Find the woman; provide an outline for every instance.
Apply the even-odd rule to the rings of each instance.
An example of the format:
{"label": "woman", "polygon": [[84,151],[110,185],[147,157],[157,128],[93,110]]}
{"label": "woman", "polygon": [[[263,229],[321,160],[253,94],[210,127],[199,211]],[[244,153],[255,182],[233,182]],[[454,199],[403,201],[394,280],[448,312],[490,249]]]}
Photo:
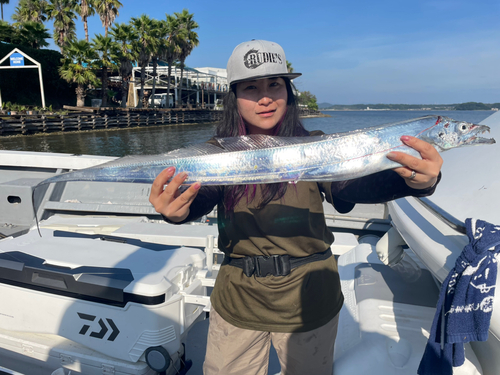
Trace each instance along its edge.
{"label": "woman", "polygon": [[[178,189],[187,177],[183,172],[175,176],[175,168],[170,167],[159,174],[152,186],[150,201],[168,222],[180,224],[196,219],[218,207],[219,249],[226,253],[211,296],[212,305],[204,374],[267,374],[268,358],[271,340],[278,354],[283,374],[332,374],[333,352],[339,312],[343,302],[336,262],[329,248],[334,239],[325,222],[322,203],[324,198],[340,212],[349,212],[356,203],[379,203],[409,195],[424,196],[432,194],[438,181],[442,160],[438,152],[429,144],[413,137],[401,137],[404,143],[420,152],[422,160],[397,152],[389,154],[389,158],[400,163],[401,167],[354,180],[338,182],[304,182],[261,185],[208,187],[196,182],[186,189]],[[290,80],[301,75],[287,72],[284,51],[278,44],[259,40],[239,44],[233,52],[227,66],[228,82],[231,88],[224,100],[224,116],[216,131],[218,137],[257,134],[284,136],[307,136],[322,133],[306,131],[300,121]]]}

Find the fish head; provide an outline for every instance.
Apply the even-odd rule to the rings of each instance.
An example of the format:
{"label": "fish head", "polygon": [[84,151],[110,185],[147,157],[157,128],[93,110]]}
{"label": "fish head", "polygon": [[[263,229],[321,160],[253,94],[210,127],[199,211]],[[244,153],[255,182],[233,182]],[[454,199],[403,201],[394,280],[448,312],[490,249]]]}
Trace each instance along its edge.
{"label": "fish head", "polygon": [[436,124],[422,133],[419,137],[425,141],[432,144],[441,151],[469,145],[490,144],[496,143],[493,138],[486,138],[479,136],[482,134],[490,131],[490,127],[483,125],[479,125],[463,121],[458,121],[448,118],[449,117],[438,116]]}

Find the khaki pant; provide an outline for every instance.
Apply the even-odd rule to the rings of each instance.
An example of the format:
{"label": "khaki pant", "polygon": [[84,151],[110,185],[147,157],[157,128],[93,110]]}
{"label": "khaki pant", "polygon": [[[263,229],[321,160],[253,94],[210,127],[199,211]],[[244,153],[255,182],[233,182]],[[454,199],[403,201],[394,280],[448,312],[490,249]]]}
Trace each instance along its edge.
{"label": "khaki pant", "polygon": [[328,323],[312,331],[295,333],[280,333],[255,331],[238,328],[225,321],[213,308],[210,315],[207,349],[203,369],[204,375],[264,375],[268,374],[269,353],[271,342],[276,350],[280,362],[282,375],[332,375],[334,343],[337,332],[339,314]]}

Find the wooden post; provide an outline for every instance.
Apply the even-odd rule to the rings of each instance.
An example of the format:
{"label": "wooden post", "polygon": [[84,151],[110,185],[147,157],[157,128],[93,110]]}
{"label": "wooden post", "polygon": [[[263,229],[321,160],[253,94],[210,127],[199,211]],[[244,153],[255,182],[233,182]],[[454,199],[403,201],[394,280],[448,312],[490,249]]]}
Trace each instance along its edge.
{"label": "wooden post", "polygon": [[26,134],[27,130],[26,129],[25,117],[23,116],[20,117],[21,126],[21,130],[22,134]]}

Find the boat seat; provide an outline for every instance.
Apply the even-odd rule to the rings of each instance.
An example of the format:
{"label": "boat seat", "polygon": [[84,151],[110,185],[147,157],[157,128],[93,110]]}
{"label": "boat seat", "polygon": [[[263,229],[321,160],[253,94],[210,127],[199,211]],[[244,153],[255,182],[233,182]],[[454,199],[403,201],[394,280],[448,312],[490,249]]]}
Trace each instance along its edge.
{"label": "boat seat", "polygon": [[[338,375],[363,374],[368,373],[378,375],[404,375],[416,373],[426,345],[435,311],[435,307],[438,296],[438,289],[428,269],[421,269],[420,277],[413,279],[407,279],[404,274],[400,274],[390,267],[383,264],[378,258],[374,244],[363,243],[338,258],[338,264],[342,290],[345,300],[340,313],[339,327],[335,346],[334,373]],[[454,368],[454,375],[478,375],[482,373],[481,365],[470,345],[465,344],[466,360],[463,366]],[[408,251],[407,256],[415,257]]]}

